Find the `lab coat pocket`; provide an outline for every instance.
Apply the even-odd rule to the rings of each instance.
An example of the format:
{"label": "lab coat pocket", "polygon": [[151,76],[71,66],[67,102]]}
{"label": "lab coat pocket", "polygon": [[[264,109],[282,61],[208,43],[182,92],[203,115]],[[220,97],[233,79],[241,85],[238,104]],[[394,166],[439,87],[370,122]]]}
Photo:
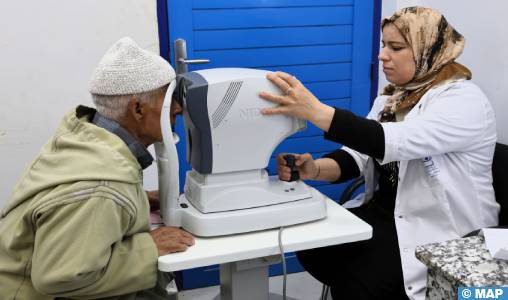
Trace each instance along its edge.
{"label": "lab coat pocket", "polygon": [[443,207],[441,203],[441,193],[438,187],[432,187],[422,184],[420,188],[414,189],[404,198],[408,199],[405,204],[404,210],[407,215],[412,217],[412,218],[424,220],[439,220],[447,217],[444,213]]}
{"label": "lab coat pocket", "polygon": [[436,201],[435,216],[431,220],[435,222],[436,225],[438,225],[439,229],[447,233],[453,233],[457,234],[458,230],[454,219],[451,210],[449,200],[446,196],[445,190],[441,182],[437,181],[432,181],[430,188],[432,192],[433,197]]}
{"label": "lab coat pocket", "polygon": [[412,172],[406,173],[405,183],[408,185],[404,190],[404,194],[401,193],[401,199],[407,199],[403,205],[403,209],[405,213],[414,218],[419,220],[424,223],[429,223],[428,226],[432,226],[436,225],[440,227],[444,226],[448,228],[452,225],[448,222],[451,220],[450,208],[445,195],[445,191],[440,180],[439,172],[436,171],[437,166],[426,167],[425,163],[423,159],[410,161],[407,168],[411,168]]}
{"label": "lab coat pocket", "polygon": [[[400,201],[400,207],[404,213],[414,217],[427,216],[435,208],[437,203],[433,194],[427,177],[424,170],[421,166],[421,162],[417,160],[413,160],[408,162],[407,163],[407,169],[412,171],[410,172],[405,172],[403,179],[400,185],[400,193],[399,197]],[[401,170],[405,167],[403,163],[401,163]],[[402,176],[401,172],[399,170],[399,176]]]}

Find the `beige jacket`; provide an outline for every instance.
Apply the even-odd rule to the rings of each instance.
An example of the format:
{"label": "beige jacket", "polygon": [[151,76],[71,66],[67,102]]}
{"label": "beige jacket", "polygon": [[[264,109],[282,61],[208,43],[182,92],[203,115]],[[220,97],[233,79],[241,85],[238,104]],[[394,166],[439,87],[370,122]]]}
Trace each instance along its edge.
{"label": "beige jacket", "polygon": [[53,299],[57,297],[84,299],[91,299],[123,295],[122,299],[132,298],[134,292],[153,287],[156,281],[158,251],[149,233],[149,204],[142,185],[142,169],[123,141],[115,135],[88,122],[87,116],[78,119],[74,110],[65,116],[53,138],[45,145],[33,163],[28,167],[15,187],[12,195],[0,215],[0,299],[33,300]]}

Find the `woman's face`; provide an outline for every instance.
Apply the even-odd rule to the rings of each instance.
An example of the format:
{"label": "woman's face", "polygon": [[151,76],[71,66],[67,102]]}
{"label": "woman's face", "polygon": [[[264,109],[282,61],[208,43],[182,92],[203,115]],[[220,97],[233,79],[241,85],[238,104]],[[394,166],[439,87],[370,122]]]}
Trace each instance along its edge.
{"label": "woman's face", "polygon": [[382,67],[386,77],[389,82],[396,85],[402,85],[412,80],[415,74],[416,66],[413,54],[412,49],[407,43],[398,29],[394,25],[389,23],[384,26],[382,32],[382,49],[379,55],[379,60],[383,63]]}

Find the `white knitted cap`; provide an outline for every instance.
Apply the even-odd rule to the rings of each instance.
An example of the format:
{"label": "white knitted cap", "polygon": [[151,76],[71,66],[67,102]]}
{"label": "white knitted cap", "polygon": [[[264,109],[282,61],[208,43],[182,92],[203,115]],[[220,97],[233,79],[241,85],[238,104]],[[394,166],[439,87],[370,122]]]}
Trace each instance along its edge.
{"label": "white knitted cap", "polygon": [[169,83],[175,79],[175,71],[168,62],[158,55],[141,48],[129,37],[124,37],[118,41],[108,50],[99,63],[93,73],[89,88],[90,93],[101,95],[120,95],[133,94],[151,91],[161,87]]}

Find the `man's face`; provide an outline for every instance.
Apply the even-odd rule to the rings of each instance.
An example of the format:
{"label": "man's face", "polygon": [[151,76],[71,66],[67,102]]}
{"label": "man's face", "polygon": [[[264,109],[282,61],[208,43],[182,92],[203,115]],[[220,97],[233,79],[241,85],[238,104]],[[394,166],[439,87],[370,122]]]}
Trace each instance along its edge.
{"label": "man's face", "polygon": [[[147,104],[146,114],[142,123],[142,127],[145,135],[147,139],[152,143],[157,142],[162,142],[163,138],[162,137],[161,125],[160,121],[162,108],[167,89],[163,89],[163,90],[155,95],[155,105],[151,105]],[[175,124],[177,115],[182,113],[182,108],[175,99],[174,96],[171,103],[170,112],[170,121],[171,125]]]}
{"label": "man's face", "polygon": [[175,94],[173,94],[172,101],[170,109],[170,120],[172,127],[176,122],[176,116],[182,113],[183,110],[181,106],[176,99]]}

